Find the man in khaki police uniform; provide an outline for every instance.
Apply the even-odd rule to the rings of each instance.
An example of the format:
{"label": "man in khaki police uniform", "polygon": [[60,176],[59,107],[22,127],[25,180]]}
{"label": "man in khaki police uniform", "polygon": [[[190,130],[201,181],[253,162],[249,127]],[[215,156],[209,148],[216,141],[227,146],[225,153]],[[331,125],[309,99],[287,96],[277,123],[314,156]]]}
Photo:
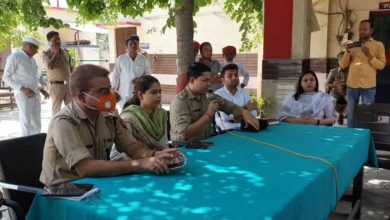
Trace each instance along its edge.
{"label": "man in khaki police uniform", "polygon": [[175,96],[171,104],[170,110],[171,136],[172,140],[199,141],[211,136],[212,132],[211,125],[215,114],[219,109],[228,114],[234,114],[236,121],[242,118],[248,123],[257,129],[259,129],[259,122],[250,112],[216,95],[215,94],[213,100],[207,98],[206,93],[209,89],[211,84],[210,80],[211,76],[210,68],[206,65],[198,62],[190,66],[187,73],[188,74],[189,82],[185,90]]}
{"label": "man in khaki police uniform", "polygon": [[[149,171],[159,174],[168,173],[169,171],[167,164],[171,162],[173,157],[177,153],[177,149],[166,149],[159,151],[153,151],[144,146],[139,146],[127,133],[127,128],[120,118],[114,115],[107,113],[115,110],[115,95],[110,91],[111,85],[108,77],[109,71],[101,67],[93,65],[80,65],[70,77],[70,89],[73,100],[71,103],[59,111],[52,119],[49,127],[44,149],[42,172],[39,180],[47,186],[55,185],[81,178],[95,176],[112,176],[136,172]],[[113,142],[119,152],[125,152],[135,160],[119,161],[108,161],[110,151]]]}
{"label": "man in khaki police uniform", "polygon": [[[339,67],[331,69],[326,81],[325,86],[325,91],[330,93],[336,100],[336,103],[335,110],[338,114],[337,119],[337,123],[341,125],[343,124],[344,119],[344,115],[346,112],[347,103],[346,98],[346,83],[348,75],[348,68],[344,69],[340,68],[342,67]],[[338,60],[340,61],[342,56],[344,55],[344,52],[340,52],[338,55]]]}
{"label": "man in khaki police uniform", "polygon": [[61,108],[62,102],[66,105],[71,102],[71,96],[69,92],[69,88],[68,83],[69,77],[72,70],[71,59],[67,51],[61,48],[61,40],[58,32],[54,31],[50,31],[46,36],[49,44],[49,49],[43,52],[43,60],[47,68],[47,72],[50,89],[50,95],[52,99],[52,115],[58,112]]}

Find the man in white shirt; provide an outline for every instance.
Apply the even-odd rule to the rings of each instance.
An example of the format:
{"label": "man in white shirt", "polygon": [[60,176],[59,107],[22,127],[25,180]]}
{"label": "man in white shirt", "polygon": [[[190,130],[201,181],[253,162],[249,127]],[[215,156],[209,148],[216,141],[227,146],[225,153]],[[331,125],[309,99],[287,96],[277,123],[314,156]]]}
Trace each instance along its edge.
{"label": "man in white shirt", "polygon": [[241,83],[240,87],[243,88],[248,85],[250,75],[246,68],[243,67],[243,65],[233,61],[236,55],[236,48],[233,46],[227,46],[222,49],[223,56],[224,58],[224,62],[221,63],[222,68],[223,67],[229,64],[231,64],[233,63],[237,65],[238,69],[238,75],[243,77],[244,78],[242,83]]}
{"label": "man in white shirt", "polygon": [[[251,112],[252,115],[256,117],[257,115],[257,109],[256,105],[252,100],[250,96],[249,92],[237,86],[239,85],[238,66],[235,64],[228,64],[222,68],[221,75],[221,79],[224,86],[216,91],[215,93],[225,99]],[[235,129],[240,128],[240,122],[235,120],[233,115],[227,115],[223,112],[219,111],[215,116],[216,124],[218,128],[222,130]]]}
{"label": "man in white shirt", "polygon": [[40,133],[41,129],[41,114],[40,91],[47,99],[50,95],[40,86],[37,65],[33,57],[37,52],[40,45],[38,41],[31,37],[23,37],[23,48],[11,54],[7,59],[4,71],[3,79],[5,83],[14,89],[15,98],[19,111],[19,120],[21,127],[21,134],[24,136]]}
{"label": "man in white shirt", "polygon": [[114,70],[112,74],[111,79],[112,86],[116,95],[119,95],[120,100],[118,102],[120,110],[121,112],[124,104],[133,96],[134,85],[132,80],[143,75],[149,75],[151,74],[149,62],[145,56],[138,52],[139,44],[139,37],[136,35],[131,35],[126,41],[126,45],[127,53],[120,55],[117,59]]}

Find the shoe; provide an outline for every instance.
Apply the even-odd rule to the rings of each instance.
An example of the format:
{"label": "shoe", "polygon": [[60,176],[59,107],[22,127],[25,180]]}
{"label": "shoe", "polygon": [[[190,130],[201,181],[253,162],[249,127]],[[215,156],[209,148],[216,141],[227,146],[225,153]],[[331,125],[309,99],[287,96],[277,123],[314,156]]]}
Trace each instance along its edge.
{"label": "shoe", "polygon": [[339,125],[343,125],[344,119],[344,118],[343,114],[339,114],[338,113],[337,122]]}

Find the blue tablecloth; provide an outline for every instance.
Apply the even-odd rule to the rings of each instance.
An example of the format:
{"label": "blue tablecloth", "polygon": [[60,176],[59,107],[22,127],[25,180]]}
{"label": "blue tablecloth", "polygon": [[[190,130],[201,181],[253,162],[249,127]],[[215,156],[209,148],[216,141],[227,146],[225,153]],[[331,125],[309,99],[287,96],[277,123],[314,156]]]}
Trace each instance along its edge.
{"label": "blue tablecloth", "polygon": [[[83,201],[79,202],[36,196],[27,219],[115,219],[119,220],[132,219],[285,219],[327,219],[336,205],[336,191],[335,176],[330,166],[316,160],[304,159],[270,147],[225,134],[211,138],[215,145],[206,150],[183,149],[190,161],[185,168],[169,175],[163,176],[144,174],[105,178],[89,178],[77,181],[96,184],[101,190],[101,198],[89,202]],[[237,134],[274,144],[308,155],[324,158],[336,166],[339,178],[339,197],[347,190],[357,172],[367,160],[376,163],[375,151],[369,130],[318,126],[283,124],[271,126],[266,130],[259,133],[234,132]]]}

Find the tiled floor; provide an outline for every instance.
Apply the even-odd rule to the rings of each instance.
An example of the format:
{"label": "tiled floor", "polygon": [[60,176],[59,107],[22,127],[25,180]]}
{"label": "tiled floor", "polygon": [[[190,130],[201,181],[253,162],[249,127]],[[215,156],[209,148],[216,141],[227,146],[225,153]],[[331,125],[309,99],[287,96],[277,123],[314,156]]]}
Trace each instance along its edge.
{"label": "tiled floor", "polygon": [[[390,219],[390,170],[377,169],[369,168],[365,168],[364,183],[362,216],[361,219],[368,220],[383,220]],[[1,129],[0,136],[0,140],[19,136],[18,111],[16,110],[5,109],[0,111],[0,125]],[[51,100],[45,100],[42,104],[42,131],[46,133],[51,115]],[[333,219],[337,220],[346,218],[346,213],[350,212],[350,203],[344,202],[340,202],[337,207],[335,213],[328,219]],[[8,215],[4,215],[3,219],[8,219]],[[169,105],[164,105],[163,108],[169,108]]]}

